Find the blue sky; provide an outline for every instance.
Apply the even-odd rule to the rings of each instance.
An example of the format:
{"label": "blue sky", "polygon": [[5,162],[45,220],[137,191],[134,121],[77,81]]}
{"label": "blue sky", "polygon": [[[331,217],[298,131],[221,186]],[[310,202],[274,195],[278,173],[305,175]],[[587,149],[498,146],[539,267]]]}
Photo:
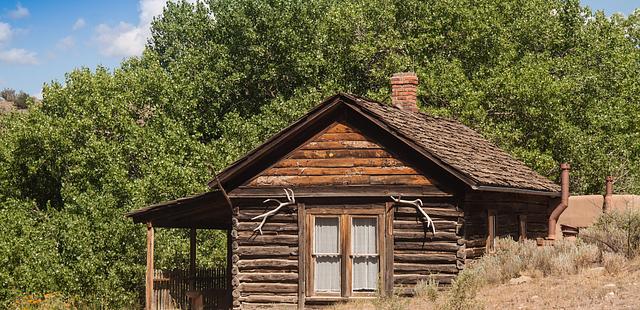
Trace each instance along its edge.
{"label": "blue sky", "polygon": [[[112,68],[118,65],[123,58],[140,54],[149,33],[149,24],[153,17],[161,12],[166,0],[122,0],[92,1],[66,0],[62,1],[46,0],[0,0],[0,89],[11,88],[24,91],[39,97],[43,83],[53,80],[64,81],[64,74],[78,67],[94,68],[99,65]],[[627,15],[640,6],[640,0],[582,0],[583,5],[587,5],[596,10],[603,10],[608,14],[619,12]]]}

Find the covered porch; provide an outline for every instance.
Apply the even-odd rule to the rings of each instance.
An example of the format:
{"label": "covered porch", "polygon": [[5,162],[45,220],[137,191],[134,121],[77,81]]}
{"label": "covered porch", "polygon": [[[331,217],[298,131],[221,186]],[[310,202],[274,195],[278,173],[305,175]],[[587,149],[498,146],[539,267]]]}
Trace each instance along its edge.
{"label": "covered porch", "polygon": [[[147,228],[147,239],[145,287],[145,309],[149,310],[162,309],[228,309],[232,306],[231,273],[231,260],[232,256],[231,229],[232,208],[227,196],[222,191],[215,189],[205,193],[156,204],[126,214],[136,223],[145,223]],[[190,243],[189,266],[188,270],[173,269],[169,270],[154,270],[154,233],[156,228],[169,228],[188,229],[190,233]],[[226,260],[224,266],[220,268],[208,269],[198,269],[196,263],[197,229],[223,230],[227,233]]]}

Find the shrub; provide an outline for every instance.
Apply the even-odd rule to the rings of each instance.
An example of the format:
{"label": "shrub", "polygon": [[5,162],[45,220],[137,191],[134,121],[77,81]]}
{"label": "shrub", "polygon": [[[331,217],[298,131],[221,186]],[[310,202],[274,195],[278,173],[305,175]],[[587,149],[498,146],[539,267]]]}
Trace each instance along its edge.
{"label": "shrub", "polygon": [[463,310],[482,309],[483,307],[481,303],[475,298],[482,281],[479,277],[477,271],[471,268],[463,270],[453,282],[451,287],[445,296],[443,303],[439,307],[440,309],[447,310]]}
{"label": "shrub", "polygon": [[496,252],[487,254],[470,266],[478,276],[480,281],[484,283],[502,283],[524,274],[534,275],[565,274],[573,274],[598,262],[600,258],[600,253],[597,247],[583,242],[557,241],[554,246],[538,247],[534,241],[528,240],[521,242],[517,242],[510,239],[498,239],[496,246]]}
{"label": "shrub", "polygon": [[[527,274],[533,277],[554,274],[574,274],[600,261],[600,251],[596,246],[579,241],[574,242],[558,240],[553,246],[538,247],[534,240],[526,240],[522,242],[517,242],[510,239],[497,239],[495,253],[488,253],[480,259],[470,264],[468,268],[462,271],[452,284],[440,307],[447,310],[466,309],[478,309],[483,307],[475,297],[480,285],[498,283],[503,283],[512,278]],[[428,284],[423,284],[417,287],[425,288]]]}
{"label": "shrub", "polygon": [[425,298],[432,302],[436,302],[438,295],[438,282],[434,277],[430,277],[428,281],[420,281],[416,284],[415,289],[415,295],[420,298]]}
{"label": "shrub", "polygon": [[601,215],[593,226],[586,229],[580,232],[580,238],[586,242],[594,244],[604,252],[620,253],[630,259],[640,255],[640,210],[631,209],[627,209],[622,211],[614,211]]}
{"label": "shrub", "polygon": [[30,97],[27,93],[20,91],[16,97],[15,98],[14,103],[17,108],[22,109],[27,109],[28,107]]}
{"label": "shrub", "polygon": [[1,91],[0,92],[0,97],[4,98],[7,101],[11,101],[11,102],[15,101],[16,95],[16,91],[12,89],[6,88]]}
{"label": "shrub", "polygon": [[609,252],[603,254],[602,262],[605,269],[609,274],[617,274],[624,270],[627,263],[626,257],[620,254],[616,253],[607,253]]}

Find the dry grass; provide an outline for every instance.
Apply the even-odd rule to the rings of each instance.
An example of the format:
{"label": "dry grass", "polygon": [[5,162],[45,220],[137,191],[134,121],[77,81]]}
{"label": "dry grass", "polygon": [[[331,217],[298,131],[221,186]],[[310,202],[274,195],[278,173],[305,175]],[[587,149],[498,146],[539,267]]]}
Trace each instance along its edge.
{"label": "dry grass", "polygon": [[608,273],[614,275],[621,273],[627,265],[627,261],[626,257],[620,254],[616,253],[604,253],[602,261],[603,266]]}
{"label": "dry grass", "polygon": [[439,291],[438,281],[431,277],[428,281],[419,281],[414,288],[416,297],[426,299],[432,302],[436,301],[438,297]]}
{"label": "dry grass", "polygon": [[599,262],[601,255],[599,250],[596,246],[579,242],[559,241],[552,247],[538,247],[534,241],[516,242],[510,239],[497,239],[496,253],[488,254],[470,266],[469,271],[475,273],[482,284],[490,284],[503,283],[513,278],[523,275],[533,276],[562,275],[574,274]]}

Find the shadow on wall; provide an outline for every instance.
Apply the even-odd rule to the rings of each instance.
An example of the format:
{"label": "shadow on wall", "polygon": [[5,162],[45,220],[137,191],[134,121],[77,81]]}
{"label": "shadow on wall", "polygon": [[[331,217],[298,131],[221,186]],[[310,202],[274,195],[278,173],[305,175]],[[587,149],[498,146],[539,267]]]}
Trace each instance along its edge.
{"label": "shadow on wall", "polygon": [[[603,212],[604,199],[604,195],[582,195],[578,196],[570,196],[568,207],[560,216],[558,222],[558,231],[563,228],[566,232],[567,227],[579,228],[578,229],[591,226]],[[630,208],[640,209],[640,195],[613,195],[611,210],[624,210]]]}

